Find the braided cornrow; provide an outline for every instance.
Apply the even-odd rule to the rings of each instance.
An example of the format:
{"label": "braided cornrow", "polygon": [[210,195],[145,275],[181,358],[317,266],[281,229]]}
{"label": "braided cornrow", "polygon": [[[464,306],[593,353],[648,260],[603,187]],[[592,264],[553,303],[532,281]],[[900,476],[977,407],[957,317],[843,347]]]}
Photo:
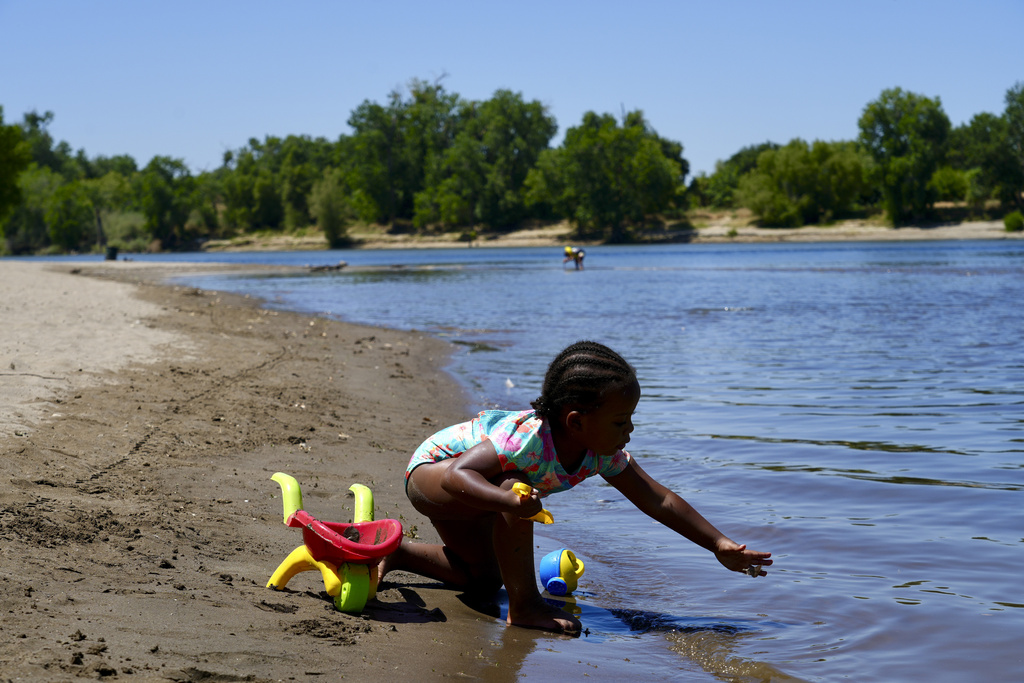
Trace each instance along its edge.
{"label": "braided cornrow", "polygon": [[550,419],[558,417],[563,407],[569,406],[586,412],[598,406],[603,392],[610,388],[625,385],[636,380],[635,370],[620,355],[600,343],[588,341],[579,341],[567,347],[552,361],[547,370],[540,397],[531,404],[540,417]]}

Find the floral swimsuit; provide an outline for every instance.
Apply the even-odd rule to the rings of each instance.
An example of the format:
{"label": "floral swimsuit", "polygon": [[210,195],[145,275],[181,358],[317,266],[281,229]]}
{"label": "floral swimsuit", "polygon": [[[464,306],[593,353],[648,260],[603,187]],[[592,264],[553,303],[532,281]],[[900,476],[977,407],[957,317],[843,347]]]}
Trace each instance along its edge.
{"label": "floral swimsuit", "polygon": [[566,472],[557,459],[549,425],[532,410],[518,412],[500,411],[483,411],[475,419],[443,429],[424,441],[415,451],[406,470],[406,484],[413,470],[420,465],[457,457],[485,439],[491,440],[498,455],[503,471],[519,471],[525,474],[541,497],[574,487],[585,479],[598,474],[609,477],[619,474],[627,467],[631,457],[626,451],[620,450],[609,456],[601,456],[588,450],[578,469],[572,473]]}

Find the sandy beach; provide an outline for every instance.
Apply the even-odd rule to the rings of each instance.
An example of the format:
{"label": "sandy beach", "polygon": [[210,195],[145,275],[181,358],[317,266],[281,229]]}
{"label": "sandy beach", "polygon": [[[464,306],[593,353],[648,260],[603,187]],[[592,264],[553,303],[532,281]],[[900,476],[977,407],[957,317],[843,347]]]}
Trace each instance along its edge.
{"label": "sandy beach", "polygon": [[397,572],[359,616],[334,611],[317,571],[301,573],[281,593],[264,587],[276,566],[301,540],[300,531],[283,526],[280,488],[269,477],[278,470],[294,475],[303,488],[306,509],[325,521],[350,521],[353,511],[352,482],[372,488],[378,518],[394,517],[418,538],[432,538],[432,528],[406,503],[401,476],[411,450],[436,427],[465,418],[464,396],[443,370],[448,347],[435,339],[264,310],[248,299],[156,283],[173,269],[125,262],[91,265],[0,262],[0,449],[0,670],[3,680],[263,681],[466,677],[508,681],[536,640],[556,637],[502,626],[495,607],[470,607],[438,584]]}

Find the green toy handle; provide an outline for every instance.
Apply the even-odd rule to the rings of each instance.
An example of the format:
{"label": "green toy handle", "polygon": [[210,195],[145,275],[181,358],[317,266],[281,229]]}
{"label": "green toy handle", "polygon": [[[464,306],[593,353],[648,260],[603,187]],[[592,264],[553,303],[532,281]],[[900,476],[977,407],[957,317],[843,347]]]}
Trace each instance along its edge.
{"label": "green toy handle", "polygon": [[352,484],[349,490],[353,492],[355,498],[353,522],[357,523],[361,522],[374,521],[374,504],[372,492],[369,488],[361,484]]}
{"label": "green toy handle", "polygon": [[282,472],[277,472],[271,478],[281,486],[283,503],[284,522],[287,526],[290,517],[297,511],[303,509],[303,504],[300,486],[295,478]]}

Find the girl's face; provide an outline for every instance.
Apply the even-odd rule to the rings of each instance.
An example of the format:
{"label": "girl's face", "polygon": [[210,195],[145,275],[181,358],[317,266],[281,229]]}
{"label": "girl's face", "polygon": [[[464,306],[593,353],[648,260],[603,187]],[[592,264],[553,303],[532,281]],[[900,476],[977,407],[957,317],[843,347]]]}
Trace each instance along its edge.
{"label": "girl's face", "polygon": [[589,449],[602,456],[611,455],[625,447],[634,428],[632,418],[641,394],[639,384],[635,381],[622,387],[610,389],[603,394],[600,407],[582,415],[586,444]]}

